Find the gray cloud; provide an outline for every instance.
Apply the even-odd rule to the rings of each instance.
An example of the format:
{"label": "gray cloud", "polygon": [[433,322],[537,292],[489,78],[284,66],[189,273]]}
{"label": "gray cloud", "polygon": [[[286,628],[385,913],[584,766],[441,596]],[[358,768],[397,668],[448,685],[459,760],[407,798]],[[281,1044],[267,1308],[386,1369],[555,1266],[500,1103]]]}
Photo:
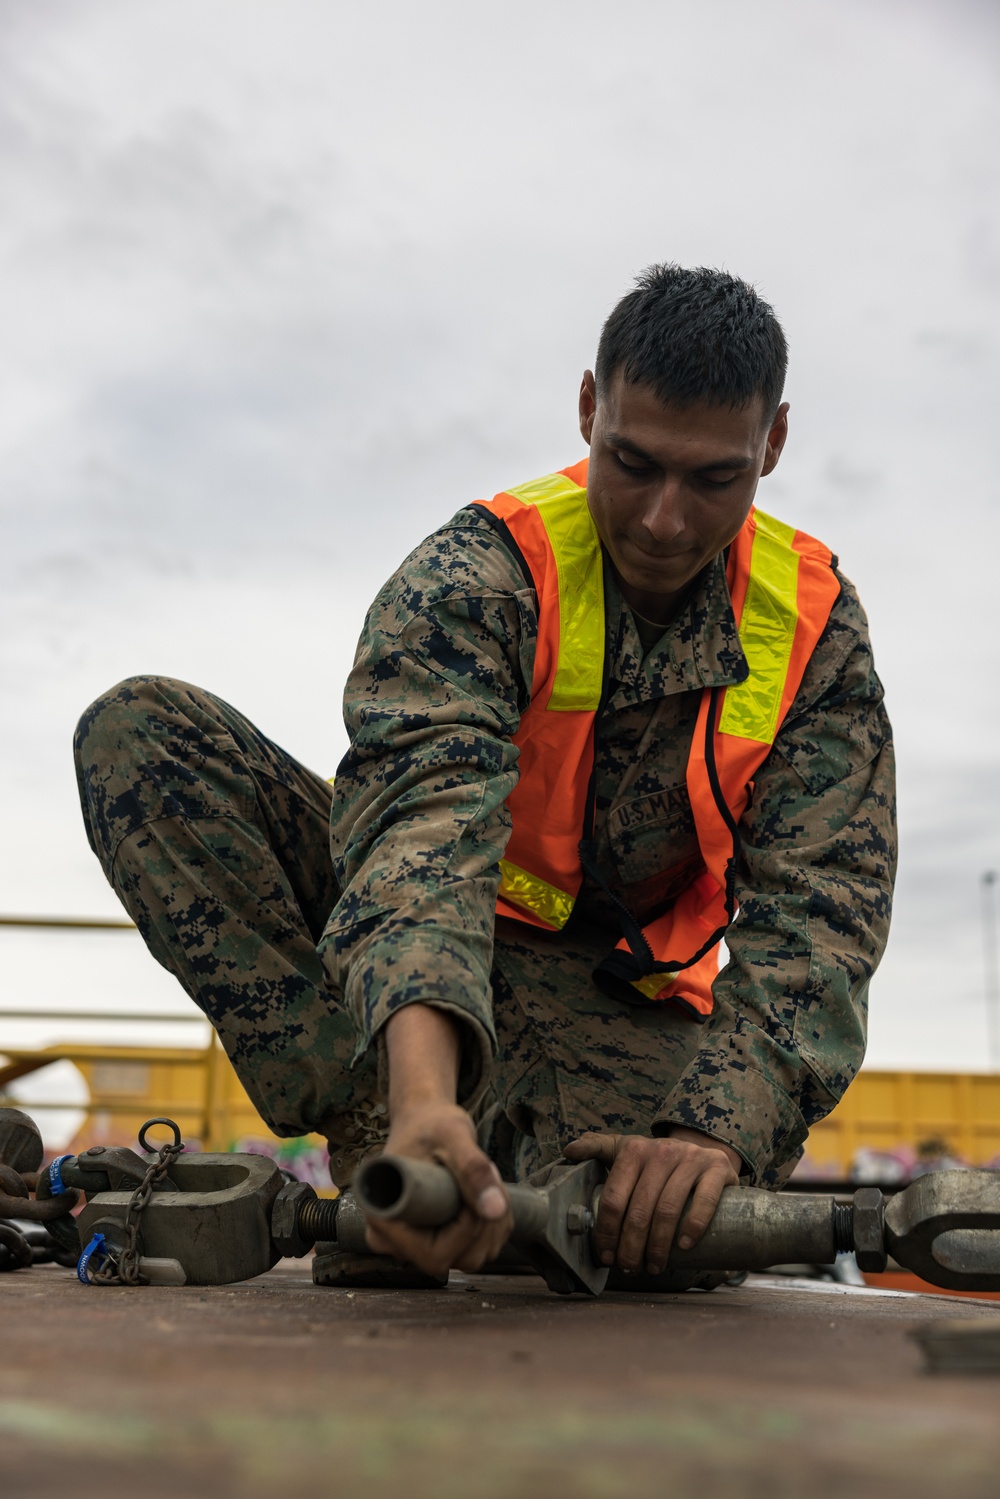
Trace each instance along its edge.
{"label": "gray cloud", "polygon": [[194,677],[237,701],[318,768],[333,767],[343,746],[338,697],[367,600],[411,545],[463,502],[578,457],[574,394],[603,317],[639,267],[659,257],[729,266],[773,299],[791,338],[792,443],[760,501],[825,537],[863,592],[899,738],[905,863],[894,946],[874,997],[879,1057],[930,1062],[944,970],[925,950],[949,951],[948,981],[973,1009],[980,964],[975,892],[980,866],[1000,863],[994,581],[998,505],[992,434],[999,389],[997,9],[960,0],[716,3],[520,1],[492,10],[438,1],[363,8],[315,1],[76,0],[36,7],[0,2],[0,528],[0,699],[7,762],[0,796],[7,835],[0,904],[39,909],[108,903],[79,830],[65,744],[77,711],[111,680],[144,667]]}

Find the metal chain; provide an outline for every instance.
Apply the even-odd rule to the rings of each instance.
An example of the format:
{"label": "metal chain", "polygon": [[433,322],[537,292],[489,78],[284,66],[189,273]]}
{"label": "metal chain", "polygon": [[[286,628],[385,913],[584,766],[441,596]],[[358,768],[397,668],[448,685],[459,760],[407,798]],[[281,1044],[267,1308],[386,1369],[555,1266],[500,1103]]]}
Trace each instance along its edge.
{"label": "metal chain", "polygon": [[0,1273],[30,1266],[33,1261],[32,1249],[24,1235],[12,1222],[0,1222]]}
{"label": "metal chain", "polygon": [[179,1140],[161,1147],[156,1158],[150,1165],[140,1183],[132,1193],[126,1211],[124,1230],[125,1241],[123,1250],[118,1258],[109,1253],[103,1267],[90,1271],[90,1280],[104,1284],[141,1285],[147,1283],[139,1270],[138,1236],[142,1212],[148,1204],[156,1186],[167,1174],[171,1165],[185,1148]]}

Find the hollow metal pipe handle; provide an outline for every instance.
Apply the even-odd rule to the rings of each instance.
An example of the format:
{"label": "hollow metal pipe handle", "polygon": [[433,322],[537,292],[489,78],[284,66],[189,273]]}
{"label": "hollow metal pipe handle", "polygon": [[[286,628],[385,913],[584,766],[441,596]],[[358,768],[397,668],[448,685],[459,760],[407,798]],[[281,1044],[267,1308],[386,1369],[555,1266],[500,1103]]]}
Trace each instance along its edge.
{"label": "hollow metal pipe handle", "polygon": [[[384,1154],[362,1163],[355,1175],[352,1185],[353,1195],[366,1217],[399,1221],[415,1227],[442,1227],[456,1217],[462,1206],[460,1190],[453,1174],[441,1165],[400,1156]],[[513,1238],[532,1240],[544,1232],[548,1222],[548,1199],[542,1190],[519,1184],[504,1184],[514,1217]]]}

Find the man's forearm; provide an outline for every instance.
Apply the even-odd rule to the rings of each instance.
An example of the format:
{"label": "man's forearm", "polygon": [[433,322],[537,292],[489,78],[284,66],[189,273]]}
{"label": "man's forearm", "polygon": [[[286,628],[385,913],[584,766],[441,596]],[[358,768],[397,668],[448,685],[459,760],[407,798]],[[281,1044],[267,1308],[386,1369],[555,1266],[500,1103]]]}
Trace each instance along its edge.
{"label": "man's forearm", "polygon": [[408,1112],[429,1104],[447,1103],[454,1104],[456,1100],[461,1044],[457,1025],[447,1013],[428,1005],[409,1004],[391,1016],[384,1028],[389,1077],[388,1100],[391,1120],[396,1121]]}
{"label": "man's forearm", "polygon": [[480,1149],[471,1117],[456,1101],[461,1049],[460,1025],[447,1012],[416,1001],[395,1012],[384,1025],[391,1129],[386,1144],[388,1152],[439,1163],[453,1171],[465,1205],[456,1218],[442,1229],[416,1228],[399,1222],[382,1220],[368,1224],[367,1238],[370,1249],[415,1263],[429,1273],[440,1276],[453,1267],[474,1271],[498,1254],[512,1227],[512,1218],[497,1168]]}

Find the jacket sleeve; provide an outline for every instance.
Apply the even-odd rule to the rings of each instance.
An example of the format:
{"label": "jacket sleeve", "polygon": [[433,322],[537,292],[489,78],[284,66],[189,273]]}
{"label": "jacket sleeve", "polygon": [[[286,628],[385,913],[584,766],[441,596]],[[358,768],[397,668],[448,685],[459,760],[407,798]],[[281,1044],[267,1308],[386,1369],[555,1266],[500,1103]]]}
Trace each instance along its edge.
{"label": "jacket sleeve", "polygon": [[842,591],[788,716],[758,776],[741,827],[737,917],[726,938],[730,959],[714,985],[716,1005],[698,1054],[670,1094],[654,1126],[654,1134],[680,1123],[722,1139],[741,1155],[753,1181],[767,1186],[783,1180],[798,1157],[810,1127],[830,1112],[860,1068],[865,1050],[868,984],[887,943],[896,856],[894,765],[891,731],[871,653],[865,616],[852,586],[841,577]]}
{"label": "jacket sleeve", "polygon": [[441,1007],[460,1019],[463,1040],[459,1101],[470,1107],[483,1088],[495,1046],[490,988],[498,867],[511,831],[505,801],[516,781],[517,748],[512,744],[531,679],[537,611],[535,593],[487,521],[466,510],[417,549],[383,588],[368,615],[345,694],[345,721],[351,745],[336,775],[331,822],[333,864],[342,891],[321,943],[326,970],[355,1016],[360,1057],[396,1010],[413,1002]]}

